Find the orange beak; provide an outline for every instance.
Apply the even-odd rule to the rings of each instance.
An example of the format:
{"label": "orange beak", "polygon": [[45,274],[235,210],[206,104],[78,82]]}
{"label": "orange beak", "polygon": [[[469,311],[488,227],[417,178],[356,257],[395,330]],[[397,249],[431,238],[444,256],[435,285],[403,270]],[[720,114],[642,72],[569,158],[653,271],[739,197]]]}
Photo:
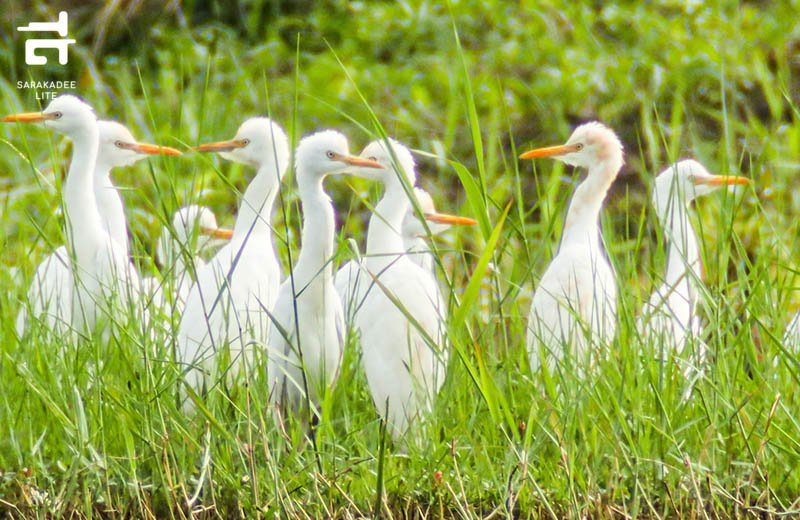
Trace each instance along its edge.
{"label": "orange beak", "polygon": [[193,151],[204,153],[221,152],[228,152],[236,149],[245,147],[248,143],[244,140],[231,140],[227,141],[222,141],[202,144],[193,148]]}
{"label": "orange beak", "polygon": [[733,185],[750,185],[751,181],[747,178],[738,176],[733,176],[711,175],[713,176],[707,177],[690,176],[690,180],[695,184],[716,186]]}
{"label": "orange beak", "polygon": [[438,213],[425,213],[424,216],[426,220],[440,224],[453,225],[476,225],[477,221],[470,218],[451,215]]}
{"label": "orange beak", "polygon": [[540,148],[528,151],[519,156],[520,159],[530,159],[557,155],[561,155],[577,151],[578,149],[576,145],[558,145],[560,146],[555,146]]}
{"label": "orange beak", "polygon": [[40,112],[31,112],[29,113],[23,113],[11,115],[6,116],[1,119],[0,118],[0,122],[41,122],[48,120],[55,119],[57,115]]}
{"label": "orange beak", "polygon": [[330,158],[337,161],[345,163],[352,166],[365,167],[377,169],[386,169],[384,166],[377,162],[372,160],[335,153],[333,153]]}
{"label": "orange beak", "polygon": [[179,156],[183,154],[179,150],[169,147],[152,144],[138,143],[123,143],[118,143],[118,146],[143,154],[156,155],[166,155]]}
{"label": "orange beak", "polygon": [[209,237],[214,238],[228,240],[232,238],[233,234],[233,230],[224,228],[212,228],[200,227],[200,233]]}

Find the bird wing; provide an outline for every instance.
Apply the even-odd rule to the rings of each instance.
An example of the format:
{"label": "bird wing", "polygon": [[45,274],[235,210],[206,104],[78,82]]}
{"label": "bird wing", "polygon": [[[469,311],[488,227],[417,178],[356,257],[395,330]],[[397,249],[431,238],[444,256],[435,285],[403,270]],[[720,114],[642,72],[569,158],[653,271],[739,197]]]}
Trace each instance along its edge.
{"label": "bird wing", "polygon": [[688,280],[682,279],[675,286],[665,283],[652,293],[650,298],[643,308],[642,314],[637,322],[637,330],[648,342],[654,342],[678,353],[682,352],[685,347],[688,335],[697,331],[697,318],[693,319],[693,304],[688,289]]}
{"label": "bird wing", "polygon": [[[800,349],[800,311],[793,318],[786,328],[783,338],[783,342],[788,348],[789,352],[797,353]],[[775,367],[780,359],[777,355],[773,363]]]}
{"label": "bird wing", "polygon": [[354,323],[356,311],[361,304],[368,285],[366,274],[362,272],[363,262],[359,263],[353,260],[351,260],[343,264],[334,277],[334,285],[342,304],[345,325],[349,328]]}
{"label": "bird wing", "polygon": [[295,409],[299,404],[299,398],[303,393],[303,376],[300,365],[299,357],[292,347],[296,343],[295,302],[292,291],[291,280],[287,278],[280,288],[277,300],[272,310],[268,314],[271,324],[268,335],[267,350],[268,357],[267,364],[268,393],[270,402],[280,403],[282,408],[290,407]]}
{"label": "bird wing", "polygon": [[380,414],[385,414],[388,403],[389,409],[388,421],[395,436],[404,432],[409,420],[423,410],[429,409],[433,399],[444,381],[447,353],[444,343],[444,327],[446,308],[437,286],[431,275],[406,258],[401,258],[384,271],[375,275],[377,279],[369,291],[356,320],[360,329],[364,365],[373,400]]}
{"label": "bird wing", "polygon": [[182,362],[188,365],[202,366],[226,340],[227,329],[225,325],[230,308],[230,290],[225,275],[230,269],[230,252],[227,244],[204,266],[197,268],[197,279],[189,292],[179,326],[178,337],[179,350]]}
{"label": "bird wing", "polygon": [[539,349],[543,347],[549,363],[563,359],[565,350],[570,350],[575,357],[584,356],[589,343],[586,332],[591,331],[593,339],[606,344],[612,340],[616,329],[616,281],[613,271],[605,258],[592,248],[583,246],[572,246],[561,250],[546,270],[538,287],[534,293],[528,322],[527,343],[533,371],[538,369],[541,353]]}
{"label": "bird wing", "polygon": [[80,292],[92,300],[90,307],[95,307],[93,311],[97,320],[107,321],[115,326],[127,328],[131,325],[130,319],[140,323],[145,321],[146,314],[144,310],[146,302],[142,295],[142,286],[138,273],[129,259],[126,249],[110,236],[105,236],[100,242],[95,252],[92,266],[86,266],[85,270],[78,273],[79,280],[85,290]]}
{"label": "bird wing", "polygon": [[238,321],[230,324],[228,334],[234,337],[238,336],[240,330],[247,333],[244,335],[262,343],[267,340],[270,326],[270,322],[263,310],[271,310],[275,305],[280,288],[280,267],[268,243],[252,241],[239,253],[237,247],[236,256],[230,259],[232,267],[230,287],[231,297],[235,310],[235,316]]}
{"label": "bird wing", "polygon": [[28,319],[27,311],[29,306],[32,318],[42,321],[52,331],[67,331],[71,325],[73,278],[71,272],[71,262],[65,246],[61,246],[43,260],[37,267],[27,293],[28,305],[23,305],[18,314],[15,325],[18,336],[23,335]]}

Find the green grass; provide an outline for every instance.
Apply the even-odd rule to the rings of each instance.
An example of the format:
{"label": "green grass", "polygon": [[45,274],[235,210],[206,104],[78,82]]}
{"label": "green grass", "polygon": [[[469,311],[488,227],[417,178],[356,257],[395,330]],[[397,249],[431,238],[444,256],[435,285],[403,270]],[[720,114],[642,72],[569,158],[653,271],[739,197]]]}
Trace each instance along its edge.
{"label": "green grass", "polygon": [[[431,191],[441,210],[476,217],[479,228],[457,231],[439,249],[443,257],[442,287],[450,303],[452,345],[447,379],[432,417],[407,448],[384,440],[353,342],[348,344],[338,385],[324,404],[316,454],[293,427],[284,436],[274,428],[258,378],[211,392],[203,414],[184,416],[176,402],[178,372],[168,340],[155,349],[134,331],[109,345],[88,341],[76,347],[56,345],[35,333],[18,340],[12,327],[35,264],[63,240],[58,191],[70,154],[66,141],[39,127],[0,126],[0,288],[0,508],[13,516],[186,517],[190,507],[206,516],[349,517],[364,515],[447,517],[752,517],[800,509],[800,363],[779,339],[798,306],[796,172],[800,155],[800,32],[796,2],[695,4],[634,2],[603,7],[555,2],[519,3],[466,1],[449,7],[425,1],[343,3],[327,2],[295,10],[282,3],[256,0],[234,10],[221,3],[182,2],[182,10],[148,11],[125,1],[103,14],[75,6],[70,26],[78,38],[67,67],[25,68],[21,41],[7,33],[0,41],[0,113],[36,109],[33,92],[16,89],[17,79],[75,79],[100,116],[124,122],[141,139],[178,147],[231,137],[244,117],[270,112],[295,140],[314,129],[341,128],[356,151],[373,138],[372,112],[386,133],[440,159],[418,154],[420,184]],[[529,371],[523,333],[531,294],[557,246],[570,191],[580,177],[557,163],[516,161],[520,150],[564,141],[577,122],[597,118],[617,130],[626,147],[626,164],[603,210],[604,237],[621,286],[619,332],[607,355],[586,379],[564,370],[544,378]],[[711,366],[688,402],[680,402],[684,384],[676,363],[656,364],[657,345],[643,345],[634,328],[636,314],[663,274],[665,257],[648,194],[654,177],[671,159],[693,155],[716,173],[740,172],[754,180],[754,188],[714,194],[698,202],[695,220],[704,260],[706,289],[702,292],[703,337],[712,351]],[[152,159],[112,174],[123,191],[138,266],[152,273],[155,238],[173,210],[192,201],[209,205],[224,225],[232,225],[238,196],[254,172],[231,163],[192,155],[181,158]],[[360,180],[327,181],[339,214],[339,257],[349,257],[348,238],[363,241],[367,211],[379,194]],[[287,246],[297,258],[299,206],[291,172],[274,211],[275,244],[288,274]],[[45,17],[42,11],[12,3],[5,16],[15,26]],[[483,264],[497,267],[479,287]]]}

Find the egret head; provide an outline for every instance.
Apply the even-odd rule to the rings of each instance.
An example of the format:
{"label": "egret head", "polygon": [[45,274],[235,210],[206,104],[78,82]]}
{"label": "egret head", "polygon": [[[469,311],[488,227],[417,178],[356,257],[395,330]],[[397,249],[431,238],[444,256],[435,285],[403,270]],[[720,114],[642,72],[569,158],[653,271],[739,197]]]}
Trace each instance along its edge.
{"label": "egret head", "polygon": [[156,155],[160,154],[178,156],[181,152],[173,148],[149,144],[139,143],[127,128],[118,122],[103,120],[97,121],[99,136],[99,147],[97,161],[99,167],[113,168],[131,165],[149,155]]}
{"label": "egret head", "polygon": [[[420,220],[418,219],[413,206],[410,206],[404,218],[402,226],[402,233],[404,240],[408,240],[422,236],[426,236],[426,232]],[[414,192],[421,209],[424,214],[431,214],[436,212],[432,198],[428,192],[420,188],[415,187]],[[445,231],[449,226],[435,229],[434,223],[429,223],[430,230],[434,234]]]}
{"label": "egret head", "polygon": [[598,122],[589,122],[576,128],[564,145],[554,146],[532,150],[521,155],[519,159],[525,159],[550,156],[572,166],[590,168],[600,163],[608,165],[607,171],[613,171],[615,176],[623,162],[623,147],[619,139],[611,129]]}
{"label": "egret head", "polygon": [[95,124],[96,116],[91,106],[76,96],[66,94],[59,96],[52,100],[42,112],[24,113],[3,117],[0,121],[7,122],[42,122],[48,127],[62,134],[71,135],[83,132],[88,124]]}
{"label": "egret head", "polygon": [[208,207],[196,205],[189,205],[181,208],[173,214],[172,224],[179,239],[186,240],[196,235],[208,237],[210,239],[230,239],[232,235],[230,230],[219,228],[214,213]]}
{"label": "egret head", "polygon": [[[359,155],[360,157],[380,164],[385,168],[394,170],[395,174],[383,173],[372,168],[354,167],[353,171],[357,175],[384,181],[386,183],[399,182],[396,172],[402,172],[410,186],[414,186],[416,179],[414,158],[408,148],[396,140],[388,138],[389,147],[385,140],[381,139],[370,142]],[[360,174],[355,170],[361,170]]]}
{"label": "egret head", "polygon": [[290,149],[288,139],[284,131],[277,123],[266,117],[254,117],[243,121],[232,140],[202,144],[194,149],[199,152],[217,152],[225,159],[253,166],[257,168],[270,163],[275,165],[282,179],[287,168],[290,155]]}
{"label": "egret head", "polygon": [[168,251],[174,251],[174,255],[180,253],[180,247],[172,244],[177,241],[184,247],[191,251],[198,251],[216,241],[222,241],[229,240],[232,236],[232,231],[227,229],[219,228],[214,213],[207,207],[196,205],[189,205],[181,208],[173,214],[172,223],[174,235],[167,230],[162,233],[157,245],[157,255],[164,263],[169,256]]}
{"label": "egret head", "polygon": [[729,176],[713,175],[698,161],[691,159],[684,159],[666,168],[656,177],[653,198],[659,214],[664,213],[671,203],[672,198],[676,196],[681,203],[688,204],[696,198],[710,193],[722,186],[733,185],[743,185],[750,184],[749,179],[737,176]]}
{"label": "egret head", "polygon": [[385,170],[384,166],[377,162],[350,155],[346,136],[334,130],[324,130],[305,137],[301,140],[297,148],[296,155],[297,169],[300,174],[316,178],[323,177],[329,174],[336,173],[356,175],[371,178],[380,170]]}

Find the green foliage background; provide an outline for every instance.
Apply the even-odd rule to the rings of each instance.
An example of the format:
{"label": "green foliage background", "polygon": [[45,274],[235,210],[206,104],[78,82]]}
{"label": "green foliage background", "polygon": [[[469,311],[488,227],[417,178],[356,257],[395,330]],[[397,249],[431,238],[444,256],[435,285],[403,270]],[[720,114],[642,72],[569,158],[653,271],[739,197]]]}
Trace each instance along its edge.
{"label": "green foliage background", "polygon": [[[386,460],[386,512],[468,516],[511,511],[521,515],[674,516],[720,512],[798,509],[800,441],[797,358],[780,343],[784,327],[797,308],[795,284],[799,199],[795,186],[800,154],[800,4],[796,2],[642,2],[362,1],[26,2],[11,0],[0,14],[0,111],[9,113],[37,108],[33,90],[17,89],[17,80],[73,80],[100,116],[125,122],[140,139],[181,147],[231,137],[244,117],[268,112],[296,138],[317,129],[336,127],[348,134],[354,151],[371,139],[370,107],[388,134],[441,159],[418,156],[420,184],[432,191],[440,209],[483,219],[482,230],[460,230],[443,250],[454,308],[507,202],[514,202],[492,258],[497,269],[451,334],[464,356],[456,356],[425,446]],[[126,391],[142,369],[134,362],[99,388],[86,373],[87,362],[61,364],[48,356],[57,346],[19,343],[12,327],[27,281],[41,256],[63,241],[58,190],[69,156],[67,143],[41,129],[0,126],[0,260],[2,356],[0,368],[0,494],[26,514],[48,510],[89,514],[111,507],[132,514],[184,514],[181,490],[191,488],[206,446],[213,446],[215,487],[205,489],[202,502],[222,514],[342,515],[371,510],[377,487],[378,429],[355,353],[349,354],[321,439],[324,471],[315,473],[311,452],[285,452],[268,423],[242,415],[242,395],[210,409],[218,421],[186,418],[162,394],[170,378],[141,381],[138,392]],[[618,132],[626,148],[626,163],[603,212],[604,236],[624,289],[620,335],[613,353],[590,382],[562,374],[559,388],[529,374],[522,338],[530,291],[555,251],[571,186],[579,179],[558,164],[517,162],[520,149],[562,142],[577,123],[598,118]],[[738,198],[727,192],[699,204],[696,221],[706,261],[705,336],[715,353],[713,370],[688,405],[679,402],[682,386],[639,352],[632,319],[663,270],[664,254],[647,200],[652,179],[670,160],[693,156],[716,172],[750,176],[756,187]],[[151,253],[158,231],[176,208],[195,199],[213,208],[222,224],[229,225],[250,172],[234,165],[191,156],[174,160],[158,159],[113,173],[123,191],[140,269],[155,270]],[[32,21],[54,19],[60,8],[69,10],[71,37],[77,38],[68,66],[25,67],[24,42],[12,28]],[[342,237],[362,237],[374,189],[358,182],[330,181],[329,186],[340,215]],[[275,229],[300,229],[290,174],[285,181],[288,221],[276,210]],[[447,158],[465,166],[479,195],[471,197]],[[31,499],[34,489],[47,493],[50,502]]]}

